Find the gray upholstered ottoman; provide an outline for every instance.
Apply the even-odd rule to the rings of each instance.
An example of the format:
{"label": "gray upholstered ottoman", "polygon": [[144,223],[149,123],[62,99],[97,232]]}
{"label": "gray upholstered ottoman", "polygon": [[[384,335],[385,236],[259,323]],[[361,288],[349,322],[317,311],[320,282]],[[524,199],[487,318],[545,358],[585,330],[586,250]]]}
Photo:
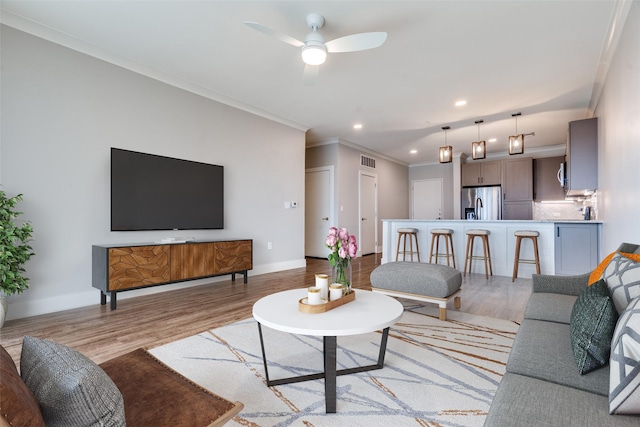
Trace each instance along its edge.
{"label": "gray upholstered ottoman", "polygon": [[455,309],[460,309],[460,288],[462,281],[461,273],[457,270],[448,266],[436,264],[401,262],[391,262],[380,265],[371,272],[370,279],[373,291],[393,296],[438,304],[440,308],[439,319],[446,320],[447,301],[454,299],[454,305]]}

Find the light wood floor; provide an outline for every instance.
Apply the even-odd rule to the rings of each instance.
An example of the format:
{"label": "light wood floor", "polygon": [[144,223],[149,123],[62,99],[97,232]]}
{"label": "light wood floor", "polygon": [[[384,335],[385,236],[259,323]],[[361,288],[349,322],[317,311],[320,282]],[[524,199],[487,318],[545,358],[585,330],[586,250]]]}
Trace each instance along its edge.
{"label": "light wood floor", "polygon": [[[196,334],[200,332],[251,317],[253,304],[264,295],[283,290],[311,286],[315,283],[314,274],[319,273],[332,273],[328,260],[308,258],[306,268],[253,276],[249,275],[248,284],[243,284],[241,275],[232,283],[230,276],[224,281],[178,290],[127,299],[120,294],[117,309],[112,311],[106,306],[97,305],[55,313],[8,321],[0,331],[0,341],[18,364],[20,355],[22,338],[26,335],[49,339],[74,348],[98,363],[105,361],[140,347],[150,347]],[[463,279],[461,298],[461,311],[520,322],[531,290],[531,279],[518,278],[513,284],[510,277],[493,276],[487,281],[484,275],[472,274]],[[369,275],[380,262],[380,255],[369,255],[353,260],[353,282],[356,289],[370,289]],[[100,296],[96,289],[96,302]],[[452,302],[449,309],[454,310]]]}

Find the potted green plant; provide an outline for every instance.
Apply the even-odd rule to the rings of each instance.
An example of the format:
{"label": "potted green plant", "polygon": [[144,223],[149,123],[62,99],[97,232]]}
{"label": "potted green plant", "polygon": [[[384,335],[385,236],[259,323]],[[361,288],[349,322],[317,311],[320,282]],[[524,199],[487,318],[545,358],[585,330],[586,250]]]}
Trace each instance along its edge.
{"label": "potted green plant", "polygon": [[0,191],[0,327],[3,326],[6,315],[7,304],[6,297],[10,295],[19,294],[28,288],[28,278],[24,277],[24,265],[33,254],[31,247],[28,243],[32,236],[33,230],[30,222],[16,223],[17,217],[23,213],[15,210],[16,204],[23,199],[21,194],[8,198],[4,191]]}

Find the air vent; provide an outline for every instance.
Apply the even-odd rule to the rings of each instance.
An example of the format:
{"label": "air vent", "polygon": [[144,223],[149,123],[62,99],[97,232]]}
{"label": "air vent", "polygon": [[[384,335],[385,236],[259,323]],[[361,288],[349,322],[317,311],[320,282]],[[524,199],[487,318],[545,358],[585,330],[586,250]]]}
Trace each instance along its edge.
{"label": "air vent", "polygon": [[376,169],[375,168],[375,159],[362,155],[361,156],[361,166],[363,166]]}

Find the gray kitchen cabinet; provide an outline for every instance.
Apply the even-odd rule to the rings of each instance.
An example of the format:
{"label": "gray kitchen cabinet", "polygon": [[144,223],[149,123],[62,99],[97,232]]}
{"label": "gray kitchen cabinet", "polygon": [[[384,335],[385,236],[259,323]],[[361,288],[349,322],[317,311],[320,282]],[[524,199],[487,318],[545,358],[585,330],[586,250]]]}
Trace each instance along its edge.
{"label": "gray kitchen cabinet", "polygon": [[564,200],[565,196],[564,189],[558,178],[558,173],[561,164],[565,161],[564,156],[535,159],[533,161],[533,178],[534,200],[539,201],[548,200],[552,201],[559,200]]}
{"label": "gray kitchen cabinet", "polygon": [[502,167],[503,173],[502,180],[503,202],[503,219],[508,220],[531,220],[533,215],[533,208],[532,204],[533,196],[533,162],[532,158],[519,158],[515,159],[504,160]]}
{"label": "gray kitchen cabinet", "polygon": [[565,191],[567,195],[582,195],[586,191],[592,191],[597,189],[598,182],[597,178],[598,166],[597,156],[598,154],[598,141],[597,118],[587,119],[569,122],[569,127],[568,138],[566,150],[566,176]]}
{"label": "gray kitchen cabinet", "polygon": [[466,163],[461,166],[461,182],[463,187],[470,186],[482,186],[501,185],[501,162],[497,161],[493,161],[491,162],[482,162]]}
{"label": "gray kitchen cabinet", "polygon": [[502,186],[504,202],[529,201],[533,200],[533,162],[532,158],[521,158],[517,159],[509,159],[503,161],[503,171]]}
{"label": "gray kitchen cabinet", "polygon": [[555,275],[573,275],[587,273],[593,270],[598,264],[599,243],[598,228],[598,224],[594,223],[555,223]]}

